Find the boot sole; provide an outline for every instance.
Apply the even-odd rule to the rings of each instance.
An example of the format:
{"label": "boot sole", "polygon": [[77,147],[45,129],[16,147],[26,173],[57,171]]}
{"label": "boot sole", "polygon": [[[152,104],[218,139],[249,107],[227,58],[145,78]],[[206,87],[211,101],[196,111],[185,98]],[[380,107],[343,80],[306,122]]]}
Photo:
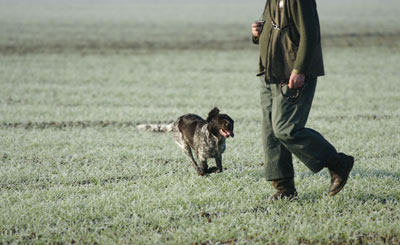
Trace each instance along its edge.
{"label": "boot sole", "polygon": [[350,158],[349,165],[350,165],[348,169],[347,174],[344,180],[343,180],[341,185],[334,191],[329,192],[329,196],[333,196],[340,192],[344,187],[346,184],[351,171],[354,165],[354,157],[350,156],[348,157]]}

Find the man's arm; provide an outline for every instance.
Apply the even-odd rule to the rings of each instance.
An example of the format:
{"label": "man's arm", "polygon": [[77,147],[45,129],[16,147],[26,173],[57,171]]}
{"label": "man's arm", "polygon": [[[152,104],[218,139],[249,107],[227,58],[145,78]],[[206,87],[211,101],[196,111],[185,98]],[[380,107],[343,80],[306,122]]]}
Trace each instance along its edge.
{"label": "man's arm", "polygon": [[319,25],[318,20],[315,16],[315,7],[312,0],[296,0],[290,1],[292,17],[294,23],[300,35],[299,47],[297,53],[296,59],[292,73],[289,82],[288,86],[293,89],[300,88],[304,85],[305,76],[308,66],[311,62],[312,55],[314,51],[314,48],[317,44],[319,37],[317,26]]}
{"label": "man's arm", "polygon": [[304,74],[308,70],[308,66],[311,62],[314,50],[317,45],[319,41],[319,33],[317,27],[319,26],[318,19],[316,16],[315,10],[314,0],[295,0],[290,2],[291,6],[292,19],[300,35],[299,47],[297,53],[296,60],[294,65],[294,69],[297,73]]}

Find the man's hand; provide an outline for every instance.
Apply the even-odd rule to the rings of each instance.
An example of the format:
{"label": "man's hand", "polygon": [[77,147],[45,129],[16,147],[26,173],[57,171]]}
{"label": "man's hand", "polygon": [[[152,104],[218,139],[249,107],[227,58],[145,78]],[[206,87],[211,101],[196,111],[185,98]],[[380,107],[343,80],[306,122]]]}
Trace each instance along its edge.
{"label": "man's hand", "polygon": [[259,37],[260,33],[259,34],[260,26],[258,23],[253,23],[252,26],[252,35],[257,38]]}
{"label": "man's hand", "polygon": [[288,86],[290,89],[295,89],[302,88],[304,86],[305,76],[304,74],[300,74],[293,72],[290,77],[289,81]]}

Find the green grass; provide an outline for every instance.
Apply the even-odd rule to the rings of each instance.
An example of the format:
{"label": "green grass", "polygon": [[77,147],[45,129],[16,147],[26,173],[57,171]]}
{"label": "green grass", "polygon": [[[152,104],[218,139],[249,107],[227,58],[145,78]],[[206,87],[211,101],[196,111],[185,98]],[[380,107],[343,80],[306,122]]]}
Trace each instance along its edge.
{"label": "green grass", "polygon": [[[333,198],[327,195],[330,178],[326,169],[315,175],[295,159],[296,183],[300,200],[289,202],[268,200],[274,191],[263,175],[260,127],[259,82],[256,77],[257,49],[249,40],[249,23],[258,18],[263,1],[208,2],[204,3],[175,1],[169,3],[137,1],[99,2],[80,1],[64,2],[27,1],[18,0],[0,2],[0,144],[0,243],[180,244],[203,243],[272,244],[346,243],[396,244],[400,242],[400,192],[398,186],[400,178],[399,92],[396,88],[399,75],[398,63],[400,59],[398,1],[352,1],[354,13],[344,1],[318,1],[324,41],[324,54],[327,76],[320,78],[308,125],[319,131],[340,150],[355,155],[356,162],[348,184],[343,191]],[[134,125],[147,122],[170,122],[182,114],[190,112],[205,116],[214,105],[235,119],[235,138],[228,140],[223,162],[224,173],[198,177],[186,157],[174,143],[171,135],[137,131]]]}

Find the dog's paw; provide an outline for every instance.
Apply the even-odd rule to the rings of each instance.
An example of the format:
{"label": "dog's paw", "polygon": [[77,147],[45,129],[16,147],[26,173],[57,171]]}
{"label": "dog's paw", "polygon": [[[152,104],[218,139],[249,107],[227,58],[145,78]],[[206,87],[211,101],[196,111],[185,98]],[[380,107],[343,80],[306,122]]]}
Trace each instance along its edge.
{"label": "dog's paw", "polygon": [[197,172],[199,176],[204,176],[208,174],[208,170],[199,169]]}
{"label": "dog's paw", "polygon": [[212,168],[209,168],[207,172],[208,172],[208,174],[214,173],[218,173],[219,172],[219,168],[215,167],[210,167]]}

